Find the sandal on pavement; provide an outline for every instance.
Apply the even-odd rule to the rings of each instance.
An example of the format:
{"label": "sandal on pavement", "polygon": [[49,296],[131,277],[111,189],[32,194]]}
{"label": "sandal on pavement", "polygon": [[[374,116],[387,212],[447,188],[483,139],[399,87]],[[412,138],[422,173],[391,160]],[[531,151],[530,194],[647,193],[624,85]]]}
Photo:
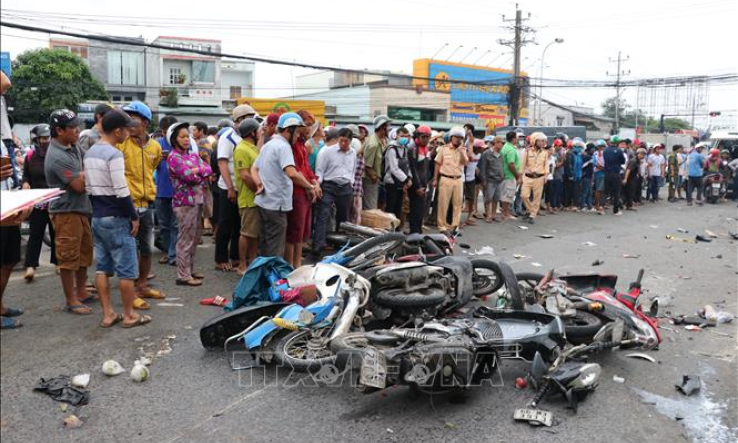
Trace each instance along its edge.
{"label": "sandal on pavement", "polygon": [[113,321],[107,324],[102,321],[100,323],[100,327],[103,328],[109,328],[119,323],[124,320],[124,316],[122,314],[118,313],[113,320]]}
{"label": "sandal on pavement", "polygon": [[200,280],[204,279],[206,277],[203,274],[199,273],[194,273],[194,272],[190,275],[192,275],[192,278]]}
{"label": "sandal on pavement", "polygon": [[139,297],[142,298],[161,299],[165,299],[166,295],[162,292],[151,288],[148,288],[144,291],[139,293]]}
{"label": "sandal on pavement", "polygon": [[162,256],[158,261],[159,264],[167,264],[169,262],[169,258],[166,256]]}
{"label": "sandal on pavement", "polygon": [[126,323],[124,322],[122,326],[124,328],[131,328],[144,325],[150,323],[152,319],[150,316],[146,315],[139,315],[135,321],[131,323]]}
{"label": "sandal on pavement", "polygon": [[150,305],[144,300],[140,298],[136,297],[133,302],[133,307],[134,309],[143,310],[148,310],[150,309]]}
{"label": "sandal on pavement", "polygon": [[86,283],[85,289],[90,293],[97,293],[97,289],[94,284],[90,283],[88,283],[87,285]]}
{"label": "sandal on pavement", "polygon": [[233,268],[231,267],[230,263],[219,263],[215,265],[215,269],[219,271],[226,272],[233,272]]}
{"label": "sandal on pavement", "polygon": [[21,315],[25,312],[22,309],[9,307],[11,308],[6,308],[6,312],[0,315],[3,317],[16,317]]}
{"label": "sandal on pavement", "polygon": [[176,285],[183,286],[190,286],[194,287],[201,286],[203,281],[192,278],[187,280],[183,279],[177,279],[176,281]]}
{"label": "sandal on pavement", "polygon": [[147,275],[147,280],[150,280],[156,278],[156,274],[152,272]]}
{"label": "sandal on pavement", "polygon": [[64,311],[77,315],[83,315],[83,316],[92,314],[92,309],[88,306],[84,304],[76,304],[74,305],[68,305],[64,307]]}
{"label": "sandal on pavement", "polygon": [[22,326],[21,322],[17,320],[12,318],[2,317],[0,325],[0,329],[16,329]]}
{"label": "sandal on pavement", "polygon": [[226,298],[221,296],[215,296],[217,297],[201,299],[200,302],[201,305],[209,305],[221,307],[226,305],[228,302]]}
{"label": "sandal on pavement", "polygon": [[82,302],[81,303],[85,304],[97,301],[99,301],[99,296],[95,294],[92,294],[80,300]]}

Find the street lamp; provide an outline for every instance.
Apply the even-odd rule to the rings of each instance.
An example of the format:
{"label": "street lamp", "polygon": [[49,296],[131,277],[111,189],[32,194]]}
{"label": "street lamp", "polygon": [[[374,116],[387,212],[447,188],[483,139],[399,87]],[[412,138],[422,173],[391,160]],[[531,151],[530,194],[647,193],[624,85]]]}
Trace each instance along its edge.
{"label": "street lamp", "polygon": [[543,70],[545,63],[545,57],[546,51],[551,45],[556,44],[560,44],[564,42],[564,38],[556,38],[546,46],[543,51],[541,58],[541,64],[539,70],[539,90],[538,97],[536,101],[536,109],[535,113],[536,119],[536,124],[539,124],[540,118],[540,103],[542,92],[542,86]]}
{"label": "street lamp", "polygon": [[444,43],[444,45],[439,49],[436,52],[431,58],[431,60],[435,59],[436,56],[444,49],[450,44],[448,43]]}
{"label": "street lamp", "polygon": [[446,60],[447,61],[449,61],[458,50],[464,47],[465,46],[461,45],[457,47]]}

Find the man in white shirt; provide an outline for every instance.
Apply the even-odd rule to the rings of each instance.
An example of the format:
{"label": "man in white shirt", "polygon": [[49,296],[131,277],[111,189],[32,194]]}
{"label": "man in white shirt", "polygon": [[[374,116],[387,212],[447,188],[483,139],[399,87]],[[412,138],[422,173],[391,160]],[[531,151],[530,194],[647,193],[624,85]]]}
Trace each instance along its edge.
{"label": "man in white shirt", "polygon": [[663,179],[665,175],[666,164],[666,160],[662,154],[662,146],[657,144],[654,148],[653,153],[647,158],[648,170],[648,183],[649,189],[647,195],[654,204],[659,198],[659,189],[662,185]]}
{"label": "man in white shirt", "polygon": [[[216,269],[224,271],[231,271],[239,264],[238,245],[240,234],[240,218],[238,210],[235,174],[233,160],[233,152],[236,146],[242,141],[236,129],[232,127],[226,130],[218,139],[217,154],[217,160],[220,173],[220,178],[218,182],[219,216],[215,253]],[[249,105],[244,104],[236,107],[232,112],[232,118],[235,124],[235,128],[246,118],[253,118],[257,112]]]}
{"label": "man in white shirt", "polygon": [[326,146],[319,152],[316,163],[316,172],[323,194],[318,207],[318,213],[316,219],[314,244],[313,251],[314,255],[319,255],[325,245],[325,238],[332,207],[336,206],[336,230],[344,222],[348,220],[353,194],[353,186],[355,178],[356,160],[356,150],[351,146],[353,134],[350,128],[342,128],[338,133],[338,144]]}

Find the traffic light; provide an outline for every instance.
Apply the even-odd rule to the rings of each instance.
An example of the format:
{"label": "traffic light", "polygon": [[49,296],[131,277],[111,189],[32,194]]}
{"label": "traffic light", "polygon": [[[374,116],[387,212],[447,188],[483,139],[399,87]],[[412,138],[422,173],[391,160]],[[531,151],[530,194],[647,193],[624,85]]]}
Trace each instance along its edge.
{"label": "traffic light", "polygon": [[710,117],[714,117],[722,115],[721,114],[721,112],[710,112],[709,115]]}

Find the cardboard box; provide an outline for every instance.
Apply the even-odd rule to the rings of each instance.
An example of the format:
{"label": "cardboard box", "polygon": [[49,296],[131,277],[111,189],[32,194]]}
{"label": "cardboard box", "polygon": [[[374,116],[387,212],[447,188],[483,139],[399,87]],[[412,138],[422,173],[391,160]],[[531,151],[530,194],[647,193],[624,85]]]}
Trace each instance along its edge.
{"label": "cardboard box", "polygon": [[400,223],[400,220],[393,214],[387,213],[377,209],[370,210],[362,210],[361,219],[361,224],[364,226],[376,229],[383,229],[391,231],[396,230]]}

